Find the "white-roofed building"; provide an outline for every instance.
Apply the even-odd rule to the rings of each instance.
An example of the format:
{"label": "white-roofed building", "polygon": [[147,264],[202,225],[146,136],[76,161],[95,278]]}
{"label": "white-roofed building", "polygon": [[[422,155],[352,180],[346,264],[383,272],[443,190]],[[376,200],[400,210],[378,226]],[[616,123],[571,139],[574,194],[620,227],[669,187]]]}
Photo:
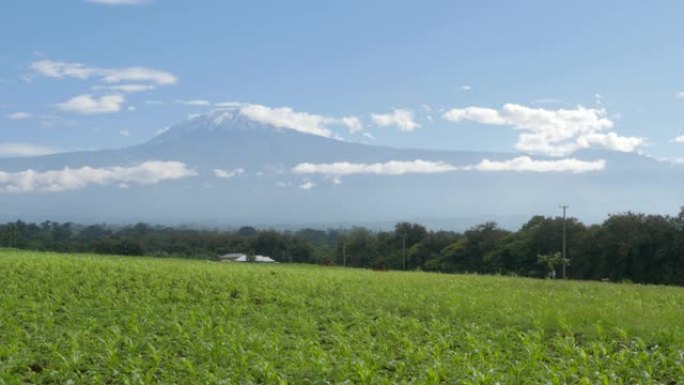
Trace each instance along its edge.
{"label": "white-roofed building", "polygon": [[230,253],[222,256],[217,257],[218,260],[224,262],[246,262],[269,263],[277,263],[275,260],[267,256],[259,255],[255,255],[251,260],[248,255],[241,253]]}

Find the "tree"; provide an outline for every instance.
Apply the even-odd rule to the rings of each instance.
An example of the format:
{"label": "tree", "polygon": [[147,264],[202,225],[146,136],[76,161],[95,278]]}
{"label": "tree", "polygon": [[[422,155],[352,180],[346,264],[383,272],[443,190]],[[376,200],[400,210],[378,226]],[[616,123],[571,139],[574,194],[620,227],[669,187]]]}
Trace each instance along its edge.
{"label": "tree", "polygon": [[284,254],[286,248],[283,241],[283,237],[280,233],[273,230],[266,230],[258,232],[255,236],[250,237],[252,247],[257,254],[276,257]]}
{"label": "tree", "polygon": [[496,272],[488,269],[484,262],[491,259],[491,254],[495,253],[500,241],[511,232],[502,229],[494,222],[488,222],[474,227],[465,232],[465,241],[464,250],[466,258],[466,271],[473,272]]}
{"label": "tree", "polygon": [[[541,269],[537,259],[537,255],[551,254],[558,250],[562,247],[563,224],[563,217],[551,217],[535,216],[522,226],[520,230],[501,239],[494,252],[488,255],[484,261],[486,272],[511,272],[519,275],[543,277],[546,273],[545,269]],[[582,258],[585,254],[580,254],[581,244],[586,238],[587,228],[575,218],[567,218],[566,222],[567,244],[567,258],[572,260],[575,267],[575,258]],[[570,274],[576,278],[581,277],[571,270]]]}
{"label": "tree", "polygon": [[409,248],[418,243],[422,241],[428,234],[427,230],[424,226],[414,223],[404,222],[400,222],[395,225],[394,233],[396,241],[403,242],[403,237],[406,237],[406,247]]}
{"label": "tree", "polygon": [[548,277],[552,279],[556,278],[556,266],[568,266],[570,261],[568,258],[563,258],[560,252],[554,252],[556,253],[539,255],[537,258],[539,263],[545,267],[548,271]]}
{"label": "tree", "polygon": [[124,255],[130,256],[144,255],[145,251],[141,244],[141,242],[137,240],[128,238],[110,238],[101,240],[94,243],[93,248],[94,252],[101,254]]}
{"label": "tree", "polygon": [[429,232],[422,241],[412,246],[408,254],[411,267],[418,267],[427,271],[442,271],[443,260],[441,252],[446,247],[455,242],[458,237],[454,236],[453,233],[443,232]]}
{"label": "tree", "polygon": [[361,227],[355,227],[345,236],[345,248],[347,263],[348,266],[367,267],[373,267],[376,260],[376,238],[372,232],[365,228]]}
{"label": "tree", "polygon": [[245,237],[249,237],[256,236],[258,232],[254,227],[249,226],[245,226],[240,228],[237,232],[238,235]]}

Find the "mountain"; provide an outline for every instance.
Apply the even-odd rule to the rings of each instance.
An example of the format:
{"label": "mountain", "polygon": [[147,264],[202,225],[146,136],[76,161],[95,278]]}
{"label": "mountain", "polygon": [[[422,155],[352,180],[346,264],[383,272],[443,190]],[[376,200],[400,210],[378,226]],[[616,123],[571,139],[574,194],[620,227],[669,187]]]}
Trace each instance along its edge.
{"label": "mountain", "polygon": [[[300,163],[325,164],[337,162],[373,164],[395,161],[421,160],[460,167],[476,165],[484,159],[505,162],[522,154],[481,152],[402,149],[361,144],[319,136],[258,122],[233,109],[215,112],[188,120],[142,144],[122,149],[65,153],[29,158],[0,159],[0,190],[10,183],[27,185],[23,192],[0,192],[0,220],[45,220],[129,223],[139,221],[170,224],[247,225],[282,227],[356,225],[387,227],[400,220],[420,221],[433,227],[460,230],[487,220],[495,220],[510,228],[518,226],[534,214],[557,215],[559,203],[570,204],[570,214],[588,222],[601,221],[607,214],[631,210],[674,214],[684,202],[683,168],[632,153],[586,151],[572,156],[587,161],[605,160],[605,170],[584,173],[457,170],[443,173],[388,175],[366,174],[343,175],[295,174],[292,169]],[[158,167],[166,167],[164,161],[176,168],[180,161],[186,174],[178,178]],[[49,182],[38,189],[31,188],[36,173]],[[134,168],[150,160],[162,163],[150,165],[152,172]],[[71,186],[65,191],[33,191],[38,190],[60,190],[63,185]],[[157,171],[162,174],[158,180],[149,173]],[[71,172],[43,173],[67,169]]]}

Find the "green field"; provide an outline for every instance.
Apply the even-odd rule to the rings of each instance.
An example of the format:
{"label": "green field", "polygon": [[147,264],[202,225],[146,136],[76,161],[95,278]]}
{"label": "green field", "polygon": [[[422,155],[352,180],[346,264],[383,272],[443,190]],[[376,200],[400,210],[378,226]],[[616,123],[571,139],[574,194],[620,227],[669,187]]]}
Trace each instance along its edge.
{"label": "green field", "polygon": [[53,384],[147,384],[151,383],[206,384],[409,384],[684,384],[684,292],[682,288],[619,284],[549,281],[505,277],[389,272],[295,265],[232,264],[200,261],[91,256],[0,250],[0,384],[48,383]]}

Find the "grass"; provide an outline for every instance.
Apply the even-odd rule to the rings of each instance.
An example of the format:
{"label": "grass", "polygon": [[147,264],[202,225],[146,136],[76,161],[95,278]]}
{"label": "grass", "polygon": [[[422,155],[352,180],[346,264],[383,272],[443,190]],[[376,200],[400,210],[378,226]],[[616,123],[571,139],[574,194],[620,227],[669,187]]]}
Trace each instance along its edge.
{"label": "grass", "polygon": [[0,249],[0,384],[48,383],[53,384],[187,384],[400,384],[684,384],[684,292],[682,288],[601,283],[548,281],[518,278],[373,271],[312,266],[237,264],[198,261],[57,254]]}

